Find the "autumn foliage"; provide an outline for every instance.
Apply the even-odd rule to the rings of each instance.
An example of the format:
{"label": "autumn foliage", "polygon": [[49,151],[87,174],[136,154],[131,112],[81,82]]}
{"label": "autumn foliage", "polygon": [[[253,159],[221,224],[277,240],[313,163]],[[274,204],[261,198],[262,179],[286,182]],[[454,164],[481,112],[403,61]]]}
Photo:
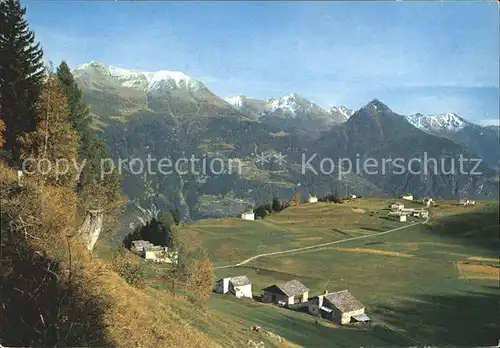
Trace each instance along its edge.
{"label": "autumn foliage", "polygon": [[[74,163],[77,163],[77,149],[79,142],[79,138],[77,134],[71,127],[69,123],[69,111],[67,103],[67,99],[60,84],[55,76],[49,76],[48,80],[43,86],[39,100],[37,104],[37,127],[35,131],[21,136],[21,140],[23,147],[21,154],[22,159],[30,159],[27,168],[27,172],[33,173],[46,182],[55,185],[76,186],[76,182],[77,174]],[[59,167],[67,172],[54,170],[59,163]]]}
{"label": "autumn foliage", "polygon": [[[3,146],[5,141],[4,136],[5,128],[5,124],[3,120],[1,118],[0,120],[0,152],[3,148]],[[0,116],[1,114],[1,109],[0,111]]]}
{"label": "autumn foliage", "polygon": [[300,192],[297,191],[292,198],[290,202],[290,206],[299,206],[301,201],[301,196]]}

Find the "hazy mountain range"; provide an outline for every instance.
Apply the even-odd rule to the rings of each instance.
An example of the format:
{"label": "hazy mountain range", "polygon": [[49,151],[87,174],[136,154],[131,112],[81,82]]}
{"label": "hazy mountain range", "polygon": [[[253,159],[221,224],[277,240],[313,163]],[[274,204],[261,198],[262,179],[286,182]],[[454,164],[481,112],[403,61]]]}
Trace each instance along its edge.
{"label": "hazy mountain range", "polygon": [[[241,173],[209,174],[125,175],[124,189],[134,203],[144,206],[151,204],[166,208],[179,205],[186,217],[195,218],[234,215],[275,195],[287,200],[297,188],[304,193],[324,194],[336,189],[365,195],[392,196],[407,192],[444,198],[458,198],[464,196],[480,198],[493,198],[498,196],[498,183],[495,172],[498,168],[499,127],[480,127],[454,114],[426,116],[420,114],[404,116],[396,114],[380,101],[373,100],[357,111],[339,105],[327,110],[297,94],[288,94],[279,98],[260,100],[244,96],[222,97],[216,95],[204,84],[180,72],[163,71],[153,72],[141,72],[114,67],[92,61],[75,69],[74,74],[91,109],[96,130],[101,132],[115,157],[165,157],[178,158],[184,154],[194,154],[240,160],[245,170]],[[460,154],[469,157],[482,157],[484,161],[480,168],[486,174],[479,176],[454,174],[396,175],[366,175],[362,173],[351,173],[338,181],[338,168],[327,174],[302,173],[300,166],[304,153],[315,153],[319,156],[333,159],[348,158],[353,159],[420,156],[425,152],[435,157],[458,158]],[[262,165],[255,162],[258,153],[265,153],[271,157],[286,154],[286,163],[267,162]]]}

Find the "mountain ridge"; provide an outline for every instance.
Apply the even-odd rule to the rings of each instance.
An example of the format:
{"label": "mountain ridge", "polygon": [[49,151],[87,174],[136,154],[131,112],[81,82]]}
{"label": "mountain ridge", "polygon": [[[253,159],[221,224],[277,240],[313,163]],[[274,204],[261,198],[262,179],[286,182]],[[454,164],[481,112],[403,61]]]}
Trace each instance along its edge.
{"label": "mountain ridge", "polygon": [[[310,193],[321,196],[345,188],[346,182],[338,177],[339,169],[317,175],[301,170],[303,154],[311,152],[337,160],[346,156],[354,161],[358,152],[361,158],[412,157],[428,151],[437,158],[467,152],[453,141],[423,131],[412,125],[405,116],[396,114],[379,100],[374,99],[356,111],[343,107],[324,109],[296,93],[262,100],[241,96],[221,98],[208,89],[192,89],[174,79],[185,75],[166,76],[168,88],[147,92],[148,76],[131,71],[110,70],[99,63],[75,73],[75,77],[95,119],[100,122],[97,128],[105,139],[114,158],[161,158],[168,157],[173,161],[187,154],[194,154],[198,157],[217,158],[226,163],[230,160],[238,160],[243,166],[242,173],[224,173],[220,175],[187,173],[181,174],[137,176],[126,172],[124,182],[124,191],[131,199],[131,204],[146,207],[153,204],[162,209],[179,208],[186,219],[233,216],[246,209],[276,197],[287,201],[298,189],[305,195]],[[411,191],[416,195],[431,195],[437,198],[458,198],[461,194],[476,198],[487,197],[495,190],[479,180],[444,175],[420,176],[368,176],[351,172],[346,178],[350,190],[366,196],[388,197]],[[258,164],[255,155],[264,153],[269,155],[268,161]],[[278,164],[275,160],[281,153],[286,155],[286,161]],[[334,118],[332,111],[338,112]]]}

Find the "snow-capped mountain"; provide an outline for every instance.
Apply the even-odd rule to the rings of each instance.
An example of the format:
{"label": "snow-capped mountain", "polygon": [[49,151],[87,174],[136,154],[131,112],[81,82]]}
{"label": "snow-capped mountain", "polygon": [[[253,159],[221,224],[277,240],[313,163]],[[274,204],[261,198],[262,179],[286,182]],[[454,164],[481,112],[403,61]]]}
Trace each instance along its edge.
{"label": "snow-capped mountain", "polygon": [[427,132],[438,132],[436,133],[445,132],[456,132],[462,129],[470,123],[454,113],[449,113],[438,115],[424,115],[419,113],[412,115],[406,116],[407,120],[414,126]]}
{"label": "snow-capped mountain", "polygon": [[330,108],[330,113],[341,119],[343,118],[346,120],[350,118],[355,112],[357,110],[347,108],[344,106],[332,106],[334,107]]}
{"label": "snow-capped mountain", "polygon": [[242,108],[246,101],[247,97],[243,96],[234,96],[232,97],[227,97],[223,98],[224,100],[232,106],[237,109],[241,109]]}
{"label": "snow-capped mountain", "polygon": [[197,120],[202,118],[223,116],[228,117],[241,117],[239,113],[224,100],[213,93],[201,82],[196,80],[182,72],[163,70],[154,72],[140,71],[112,66],[96,61],[92,61],[76,68],[73,73],[77,82],[82,90],[85,101],[91,106],[91,110],[96,119],[98,124],[106,124],[110,116],[124,119],[138,112],[159,112],[177,120]]}
{"label": "snow-capped mountain", "polygon": [[266,100],[269,106],[265,109],[267,114],[274,113],[279,113],[282,117],[287,118],[292,118],[300,117],[301,115],[314,113],[315,114],[327,114],[326,110],[297,94],[288,94],[276,99],[273,98]]}
{"label": "snow-capped mountain", "polygon": [[178,89],[182,89],[190,91],[206,90],[207,88],[203,83],[192,78],[182,72],[164,70],[153,72],[147,72],[125,69],[113,66],[109,66],[103,63],[97,61],[94,61],[81,65],[74,70],[75,77],[95,76],[97,74],[107,76],[111,78],[122,86],[131,88],[144,90],[149,93],[166,91]]}
{"label": "snow-capped mountain", "polygon": [[355,111],[342,106],[333,107],[329,112],[316,104],[297,94],[287,94],[277,98],[272,98],[264,100],[255,99],[244,96],[235,96],[223,98],[224,100],[237,110],[250,116],[257,119],[263,116],[273,115],[275,117],[290,119],[309,117],[325,119],[333,123],[340,123],[346,121]]}
{"label": "snow-capped mountain", "polygon": [[470,149],[473,153],[479,156],[491,167],[497,170],[500,168],[499,159],[499,127],[484,127],[473,123],[466,120],[454,113],[448,113],[440,115],[432,115],[428,116],[418,113],[418,114],[406,116],[406,119],[414,126],[430,134],[447,138]]}

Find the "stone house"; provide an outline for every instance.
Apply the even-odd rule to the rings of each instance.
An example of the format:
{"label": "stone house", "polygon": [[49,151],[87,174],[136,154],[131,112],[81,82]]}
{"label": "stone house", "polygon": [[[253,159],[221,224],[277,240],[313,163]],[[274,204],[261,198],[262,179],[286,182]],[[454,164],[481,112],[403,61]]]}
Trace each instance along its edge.
{"label": "stone house", "polygon": [[290,305],[302,303],[307,302],[309,289],[297,280],[292,280],[279,284],[270,286],[264,289],[262,298],[264,302],[275,303],[282,303],[287,306]]}
{"label": "stone house", "polygon": [[222,278],[216,281],[215,292],[222,294],[230,293],[239,298],[245,297],[249,298],[253,298],[252,289],[252,284],[248,277],[244,276],[236,276],[234,277],[230,277]]}
{"label": "stone house", "polygon": [[347,290],[330,293],[327,291],[322,295],[316,296],[309,299],[308,304],[308,309],[310,314],[324,318],[344,325],[353,322],[367,322],[371,320],[365,313],[365,306],[355,299],[353,295]]}
{"label": "stone house", "polygon": [[143,240],[136,240],[132,241],[132,245],[130,251],[146,260],[151,261],[157,263],[177,263],[178,253],[177,251],[170,251],[167,247],[161,246],[154,246],[151,242]]}

